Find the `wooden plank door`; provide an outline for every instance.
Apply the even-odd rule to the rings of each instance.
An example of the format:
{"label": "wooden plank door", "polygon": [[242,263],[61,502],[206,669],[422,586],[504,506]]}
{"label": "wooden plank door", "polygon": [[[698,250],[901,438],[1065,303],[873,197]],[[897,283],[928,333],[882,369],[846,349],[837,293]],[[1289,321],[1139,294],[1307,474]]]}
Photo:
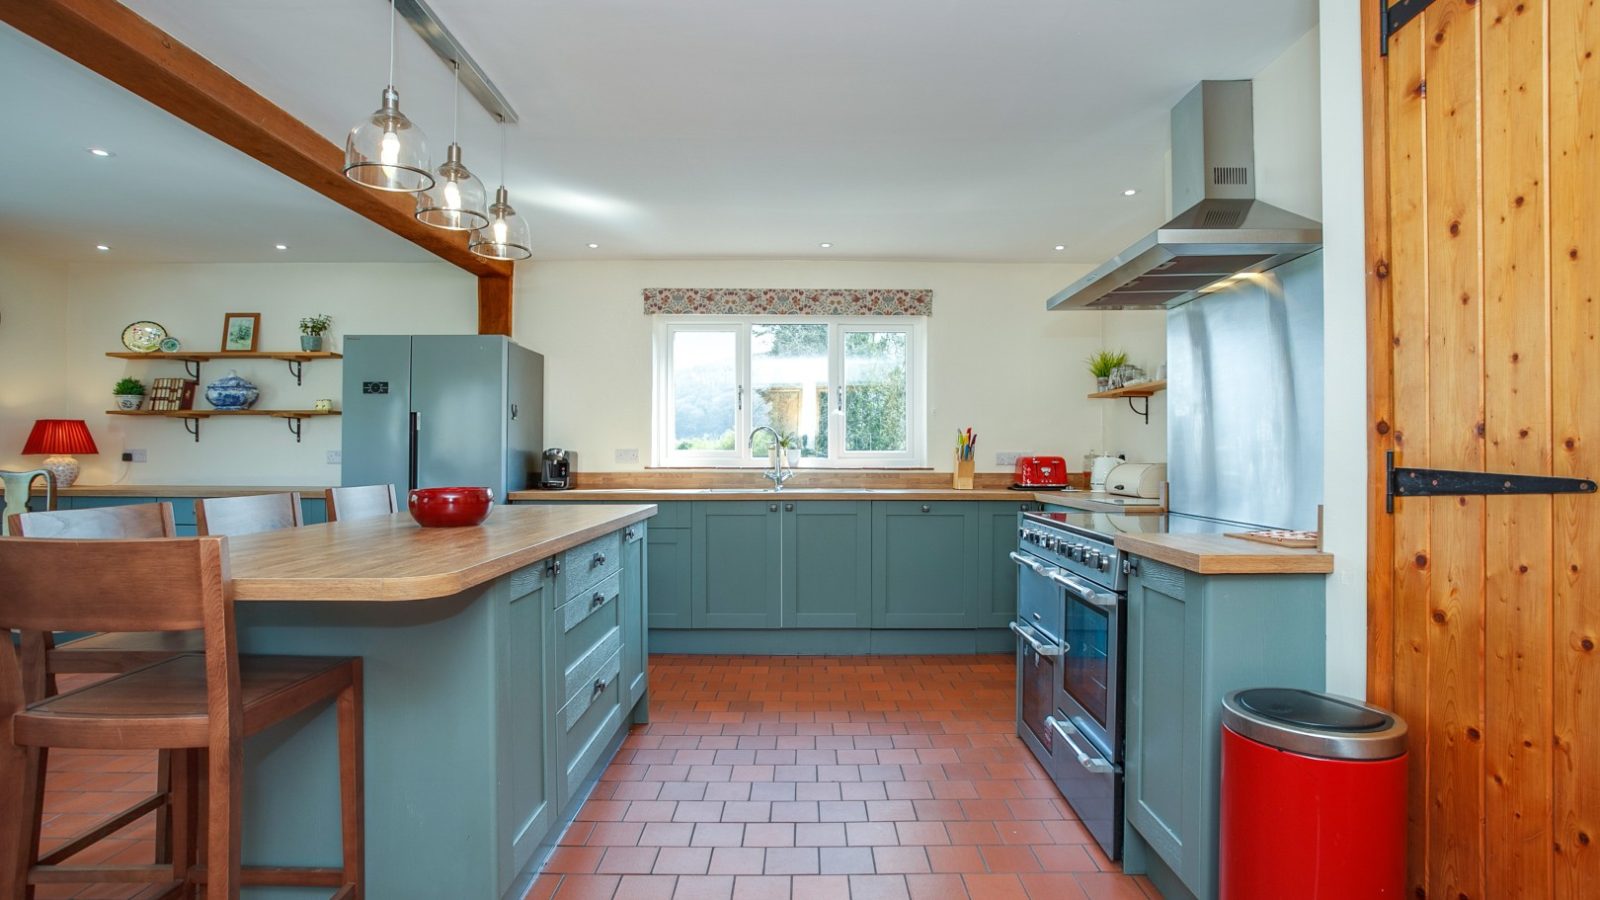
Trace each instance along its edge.
{"label": "wooden plank door", "polygon": [[1368,3],[1365,20],[1371,453],[1368,695],[1398,711],[1412,727],[1408,895],[1427,898],[1582,897],[1600,887],[1600,593],[1589,566],[1600,563],[1600,498],[1578,494],[1401,499],[1390,516],[1383,507],[1383,454],[1393,450],[1401,466],[1595,478],[1600,472],[1600,247],[1593,242],[1600,229],[1600,12],[1590,0],[1437,0],[1388,38],[1388,55],[1380,55],[1380,7]]}

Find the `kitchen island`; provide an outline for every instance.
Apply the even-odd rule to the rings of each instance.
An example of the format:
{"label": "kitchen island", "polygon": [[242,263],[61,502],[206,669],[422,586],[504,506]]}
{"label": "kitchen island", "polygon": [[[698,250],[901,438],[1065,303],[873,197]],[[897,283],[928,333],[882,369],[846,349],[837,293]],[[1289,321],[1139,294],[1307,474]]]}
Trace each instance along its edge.
{"label": "kitchen island", "polygon": [[[230,538],[229,555],[241,649],[246,653],[357,655],[365,660],[365,721],[367,896],[377,898],[520,897],[541,854],[619,745],[631,716],[646,709],[643,543],[653,506],[497,507],[483,527],[421,530],[404,514]],[[247,742],[243,856],[247,865],[337,865],[339,849],[334,715],[330,708],[255,735]],[[245,897],[303,897],[304,890],[246,888]]]}

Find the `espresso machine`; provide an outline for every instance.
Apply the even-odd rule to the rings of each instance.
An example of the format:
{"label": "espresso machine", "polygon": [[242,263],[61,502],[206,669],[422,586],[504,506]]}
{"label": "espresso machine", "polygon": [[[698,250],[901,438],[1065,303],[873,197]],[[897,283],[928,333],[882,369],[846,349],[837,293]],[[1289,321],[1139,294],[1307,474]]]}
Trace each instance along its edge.
{"label": "espresso machine", "polygon": [[540,479],[540,487],[544,489],[561,490],[570,488],[572,471],[575,465],[575,453],[561,448],[551,448],[545,450],[542,457],[542,469]]}

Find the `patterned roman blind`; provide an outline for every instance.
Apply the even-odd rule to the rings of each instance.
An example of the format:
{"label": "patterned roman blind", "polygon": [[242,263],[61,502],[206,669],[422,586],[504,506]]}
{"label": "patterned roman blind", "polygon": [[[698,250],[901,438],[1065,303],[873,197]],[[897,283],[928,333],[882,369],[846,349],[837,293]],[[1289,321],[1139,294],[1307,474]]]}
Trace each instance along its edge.
{"label": "patterned roman blind", "polygon": [[927,289],[715,289],[658,288],[642,290],[645,314],[756,315],[930,316],[932,309],[932,291]]}

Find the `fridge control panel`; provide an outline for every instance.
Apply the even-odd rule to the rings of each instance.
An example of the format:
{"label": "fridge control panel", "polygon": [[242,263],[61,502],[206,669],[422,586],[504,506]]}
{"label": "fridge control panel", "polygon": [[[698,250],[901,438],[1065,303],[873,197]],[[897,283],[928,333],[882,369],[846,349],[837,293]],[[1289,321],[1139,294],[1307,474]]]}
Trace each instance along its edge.
{"label": "fridge control panel", "polygon": [[385,381],[364,381],[362,384],[362,394],[389,394],[389,382]]}

